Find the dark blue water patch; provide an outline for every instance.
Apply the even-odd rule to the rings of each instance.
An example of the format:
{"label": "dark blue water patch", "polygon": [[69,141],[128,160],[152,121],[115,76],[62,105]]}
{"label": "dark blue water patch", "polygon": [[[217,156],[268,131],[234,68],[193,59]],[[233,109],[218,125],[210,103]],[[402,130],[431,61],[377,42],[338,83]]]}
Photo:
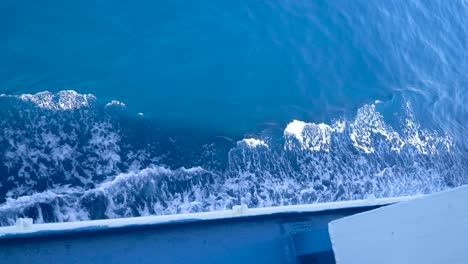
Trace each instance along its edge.
{"label": "dark blue water patch", "polygon": [[4,1],[2,5],[3,37],[0,56],[4,62],[0,68],[0,88],[8,91],[39,92],[45,89],[57,92],[66,88],[96,95],[104,100],[117,99],[126,102],[131,109],[170,123],[187,123],[187,127],[199,125],[213,130],[220,129],[227,134],[247,132],[261,122],[280,122],[283,126],[292,119],[323,121],[354,111],[363,104],[378,99],[386,101],[395,94],[406,93],[412,85],[428,96],[442,99],[444,91],[458,91],[460,80],[466,84],[466,31],[464,22],[466,7],[462,1],[425,3],[418,1],[399,3],[383,1],[333,2],[321,1],[310,3],[294,1],[288,3],[239,1],[231,3],[165,1],[156,3],[147,1],[129,4],[104,1],[84,1],[72,4],[59,1],[36,2],[30,1],[15,2]]}

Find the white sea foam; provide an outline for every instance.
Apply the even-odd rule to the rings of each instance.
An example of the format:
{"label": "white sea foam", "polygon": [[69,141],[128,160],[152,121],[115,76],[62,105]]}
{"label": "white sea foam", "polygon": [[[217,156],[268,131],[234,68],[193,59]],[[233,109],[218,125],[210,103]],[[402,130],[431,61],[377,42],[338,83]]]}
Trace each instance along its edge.
{"label": "white sea foam", "polygon": [[411,110],[411,105],[408,103],[406,103],[406,113],[407,117],[405,121],[405,128],[404,130],[406,138],[405,143],[412,146],[416,148],[419,153],[426,154],[435,154],[442,149],[447,151],[451,151],[454,144],[453,139],[447,136],[439,136],[436,131],[430,132],[426,129],[421,129],[419,124],[415,120],[414,116]]}
{"label": "white sea foam", "polygon": [[289,135],[294,137],[301,143],[303,143],[304,142],[302,133],[303,133],[304,128],[307,124],[305,122],[296,120],[293,120],[292,122],[288,124],[284,132],[285,135]]}
{"label": "white sea foam", "polygon": [[100,162],[96,165],[95,172],[97,175],[108,174],[114,171],[118,166],[121,160],[120,153],[120,147],[119,143],[120,139],[120,134],[113,128],[112,124],[104,122],[105,123],[95,123],[91,130],[91,137],[88,144],[87,149],[92,153],[96,153],[100,158]]}
{"label": "white sea foam", "polygon": [[249,148],[265,147],[268,148],[269,146],[263,140],[252,138],[248,138],[237,142],[237,145],[240,146],[245,146]]}
{"label": "white sea foam", "polygon": [[70,110],[77,109],[90,106],[90,104],[96,100],[95,96],[91,94],[80,94],[75,91],[71,90],[67,90],[65,91],[61,91],[55,94],[50,92],[42,92],[35,94],[24,94],[17,96],[19,98],[24,101],[31,102],[35,104],[41,108],[55,110]]}
{"label": "white sea foam", "polygon": [[[302,150],[317,151],[330,151],[332,137],[338,133],[342,133],[348,128],[349,130],[348,137],[353,146],[358,150],[364,153],[369,154],[375,152],[375,147],[381,145],[376,141],[384,140],[391,150],[398,153],[406,146],[413,146],[420,154],[435,154],[440,150],[449,151],[453,146],[453,140],[447,136],[440,136],[435,132],[430,132],[424,129],[421,129],[414,119],[410,105],[406,104],[407,117],[405,123],[404,133],[398,133],[390,126],[386,124],[382,115],[375,108],[375,104],[365,105],[359,109],[355,118],[352,122],[340,121],[336,121],[330,125],[324,124],[306,123],[302,121],[295,120],[288,124],[284,131],[285,143],[285,149],[293,149],[298,148]],[[341,138],[341,140],[346,140],[346,138]]]}
{"label": "white sea foam", "polygon": [[366,105],[359,109],[356,117],[354,121],[350,126],[351,129],[350,138],[354,147],[367,154],[375,152],[375,145],[373,139],[376,135],[380,135],[389,143],[392,150],[399,152],[404,145],[405,144],[398,133],[385,123],[382,115],[375,110],[375,105]]}
{"label": "white sea foam", "polygon": [[296,147],[296,143],[299,143],[299,148],[303,150],[316,151],[330,151],[330,144],[333,131],[334,132],[342,133],[343,127],[343,123],[339,122],[336,123],[336,126],[332,126],[322,123],[317,124],[313,123],[306,123],[302,121],[295,120],[289,123],[284,131],[285,143],[285,149],[293,149]]}
{"label": "white sea foam", "polygon": [[108,107],[120,107],[124,108],[126,105],[122,102],[116,100],[112,100],[112,101],[106,104],[105,106]]}
{"label": "white sea foam", "polygon": [[[2,146],[0,160],[9,173],[7,182],[14,185],[6,193],[7,201],[0,206],[0,224],[10,223],[20,216],[33,215],[37,222],[46,221],[66,221],[102,218],[209,211],[225,209],[244,202],[250,207],[260,207],[361,199],[373,194],[377,197],[388,197],[432,192],[465,183],[462,161],[452,154],[454,148],[452,139],[421,127],[416,121],[408,104],[404,128],[399,130],[385,123],[384,117],[375,109],[375,105],[366,105],[360,108],[354,119],[335,121],[329,124],[317,124],[294,120],[284,130],[284,145],[276,147],[274,139],[267,141],[260,138],[246,138],[240,141],[229,151],[225,169],[209,169],[212,160],[193,167],[175,169],[161,163],[161,159],[152,152],[134,146],[126,133],[108,112],[82,110],[68,111],[68,107],[55,106],[35,107],[26,111],[14,104],[11,109],[20,121],[16,126],[8,118],[0,119],[0,142]],[[202,155],[217,155],[215,143],[210,145]],[[39,192],[37,187],[47,181],[48,190]]]}
{"label": "white sea foam", "polygon": [[[122,161],[120,155],[120,132],[117,125],[104,116],[98,116],[95,111],[83,111],[78,115],[68,110],[87,108],[94,99],[93,95],[80,95],[72,91],[63,91],[56,94],[47,92],[31,95],[8,96],[24,102],[33,102],[38,108],[25,108],[25,104],[13,104],[10,111],[18,111],[18,116],[0,118],[0,142],[5,141],[0,149],[1,163],[9,172],[10,182],[14,182],[14,187],[8,190],[11,198],[29,194],[45,179],[56,178],[49,181],[49,184],[57,181],[64,183],[72,182],[85,184],[93,184],[95,178],[105,175],[114,175],[119,172]],[[22,123],[11,122],[10,118],[14,118]]]}
{"label": "white sea foam", "polygon": [[[51,219],[44,219],[44,210],[53,209],[47,212],[48,217],[52,212],[56,222],[71,222],[76,221],[89,220],[89,214],[75,203],[76,199],[73,195],[83,193],[83,189],[79,188],[67,186],[62,186],[60,187],[29,195],[22,196],[16,199],[11,198],[7,198],[6,202],[0,205],[1,222],[6,223],[10,225],[14,224],[15,220],[19,217],[23,215],[25,209],[29,209],[34,208],[36,212],[35,223],[42,223],[49,222]],[[50,207],[44,207],[40,205],[50,205]]]}

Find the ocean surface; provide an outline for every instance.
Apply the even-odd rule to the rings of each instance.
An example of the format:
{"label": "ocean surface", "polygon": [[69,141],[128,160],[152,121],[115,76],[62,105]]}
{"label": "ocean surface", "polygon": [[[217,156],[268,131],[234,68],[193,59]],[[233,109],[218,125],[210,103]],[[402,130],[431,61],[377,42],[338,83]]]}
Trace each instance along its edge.
{"label": "ocean surface", "polygon": [[353,1],[251,0],[227,1],[121,1],[99,0],[67,1],[1,0],[0,6],[0,225],[10,225],[19,217],[31,217],[37,222],[56,222],[222,210],[240,204],[257,207],[303,204],[381,197],[427,194],[468,183],[468,0]]}

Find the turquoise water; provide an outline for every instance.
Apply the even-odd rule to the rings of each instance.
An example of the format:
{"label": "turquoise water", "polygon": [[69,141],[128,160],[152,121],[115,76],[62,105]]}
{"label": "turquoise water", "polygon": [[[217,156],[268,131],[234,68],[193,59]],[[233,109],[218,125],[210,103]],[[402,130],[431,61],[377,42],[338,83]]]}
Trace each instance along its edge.
{"label": "turquoise water", "polygon": [[241,203],[254,207],[359,199],[371,194],[382,197],[428,193],[466,183],[468,144],[465,131],[468,127],[468,52],[468,5],[466,1],[237,1],[233,2],[141,1],[137,3],[101,0],[70,2],[50,1],[1,1],[0,8],[0,108],[0,209],[4,225],[19,215],[27,215],[39,221],[59,221],[217,210]]}

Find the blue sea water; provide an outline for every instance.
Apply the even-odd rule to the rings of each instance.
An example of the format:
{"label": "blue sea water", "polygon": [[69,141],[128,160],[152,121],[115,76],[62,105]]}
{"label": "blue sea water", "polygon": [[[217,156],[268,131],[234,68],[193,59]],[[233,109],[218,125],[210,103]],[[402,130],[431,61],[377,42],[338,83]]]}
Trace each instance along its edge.
{"label": "blue sea water", "polygon": [[256,207],[361,199],[371,195],[378,197],[402,196],[434,192],[468,183],[468,2],[464,0],[444,1],[299,1],[141,1],[135,2],[102,0],[66,1],[2,0],[0,8],[0,225],[12,224],[19,216],[33,217],[37,223],[220,210],[242,203]]}

